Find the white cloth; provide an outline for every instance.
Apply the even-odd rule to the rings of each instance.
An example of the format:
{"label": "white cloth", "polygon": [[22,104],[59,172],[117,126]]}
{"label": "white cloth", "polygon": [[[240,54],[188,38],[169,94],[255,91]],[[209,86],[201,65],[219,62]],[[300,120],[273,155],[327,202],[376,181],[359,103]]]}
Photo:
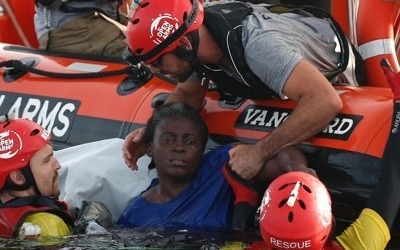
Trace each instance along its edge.
{"label": "white cloth", "polygon": [[150,161],[149,156],[144,156],[140,158],[138,163],[139,169],[136,171],[129,169],[125,164],[122,157],[122,151],[123,139],[116,138],[83,144],[56,151],[55,154],[61,165],[58,179],[61,192],[60,198],[68,203],[70,209],[80,208],[83,200],[94,201],[98,201],[104,203],[111,213],[113,224],[117,221],[120,215],[126,207],[131,199],[139,194],[148,187],[152,179],[156,176],[156,172],[153,168],[150,172],[147,167]]}

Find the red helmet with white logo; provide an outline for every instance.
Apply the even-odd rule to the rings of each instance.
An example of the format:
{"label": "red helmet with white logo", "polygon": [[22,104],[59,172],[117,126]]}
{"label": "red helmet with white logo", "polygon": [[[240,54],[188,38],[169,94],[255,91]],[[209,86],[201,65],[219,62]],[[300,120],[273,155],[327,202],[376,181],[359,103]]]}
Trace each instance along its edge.
{"label": "red helmet with white logo", "polygon": [[204,15],[203,7],[199,0],[170,0],[166,1],[154,0],[141,0],[137,6],[129,20],[126,31],[128,48],[123,55],[124,59],[132,64],[136,64],[142,61],[146,63],[152,63],[157,60],[160,56],[176,49],[179,43],[179,39],[186,34],[198,29],[201,25],[203,21]]}
{"label": "red helmet with white logo", "polygon": [[35,153],[49,143],[50,139],[50,135],[43,127],[32,121],[25,119],[4,119],[0,116],[0,184],[0,189],[3,187],[8,176],[12,171],[21,169],[28,165],[31,158]]}
{"label": "red helmet with white logo", "polygon": [[260,230],[263,238],[269,248],[274,249],[305,249],[322,250],[330,234],[332,226],[332,222],[331,201],[330,196],[324,184],[317,178],[307,173],[301,172],[290,172],[280,176],[273,181],[265,192],[261,205],[260,222]]}

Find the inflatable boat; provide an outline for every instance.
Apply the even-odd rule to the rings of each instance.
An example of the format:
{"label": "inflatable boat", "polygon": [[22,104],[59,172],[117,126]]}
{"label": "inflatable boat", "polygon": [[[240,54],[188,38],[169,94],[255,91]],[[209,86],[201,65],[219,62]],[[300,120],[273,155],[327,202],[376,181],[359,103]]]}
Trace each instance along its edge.
{"label": "inflatable boat", "polygon": [[[37,43],[32,25],[32,18],[34,11],[33,1],[19,0],[3,0],[0,4],[0,74],[0,113],[14,113],[19,117],[28,118],[38,122],[51,132],[55,149],[61,149],[90,142],[113,138],[123,138],[131,131],[145,124],[155,106],[160,105],[174,88],[174,85],[152,75],[142,67],[125,63],[121,58],[108,58],[74,54],[54,53],[37,49]],[[336,86],[335,88],[344,105],[342,111],[336,116],[325,130],[300,145],[308,157],[311,166],[316,169],[319,176],[327,185],[334,201],[334,212],[338,222],[347,223],[355,219],[377,182],[381,171],[381,159],[388,135],[392,112],[392,95],[379,64],[380,59],[387,58],[395,70],[399,70],[398,55],[396,51],[399,27],[398,8],[398,1],[381,1],[363,0],[356,6],[349,1],[335,0],[332,4],[332,12],[359,50],[365,60],[367,71],[367,82],[361,87]],[[210,88],[206,96],[201,113],[208,125],[211,133],[209,147],[235,141],[252,142],[264,136],[281,124],[294,108],[295,103],[287,100],[252,100],[220,95],[215,89]],[[400,232],[400,217],[395,228],[394,233]],[[381,17],[372,18],[377,12]]]}

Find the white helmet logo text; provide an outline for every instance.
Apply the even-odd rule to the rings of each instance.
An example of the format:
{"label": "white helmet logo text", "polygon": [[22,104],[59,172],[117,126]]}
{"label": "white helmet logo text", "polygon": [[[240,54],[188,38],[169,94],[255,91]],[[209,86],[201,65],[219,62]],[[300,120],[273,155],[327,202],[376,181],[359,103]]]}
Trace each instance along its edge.
{"label": "white helmet logo text", "polygon": [[179,26],[178,23],[178,19],[166,13],[167,14],[165,14],[154,19],[151,25],[150,30],[150,37],[153,41],[155,44],[159,44],[162,42],[169,36],[177,30]]}
{"label": "white helmet logo text", "polygon": [[21,150],[22,146],[22,142],[21,138],[18,134],[13,131],[7,131],[0,133],[0,158],[3,159],[9,159],[13,157]]}

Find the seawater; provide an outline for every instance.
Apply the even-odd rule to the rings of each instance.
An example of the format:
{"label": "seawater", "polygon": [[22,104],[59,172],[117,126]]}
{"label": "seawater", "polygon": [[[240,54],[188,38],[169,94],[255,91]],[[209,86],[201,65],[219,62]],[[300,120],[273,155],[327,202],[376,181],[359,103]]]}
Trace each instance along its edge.
{"label": "seawater", "polygon": [[256,232],[232,231],[198,231],[194,232],[182,231],[161,231],[147,230],[125,229],[109,230],[109,233],[98,235],[87,235],[83,234],[64,237],[49,237],[39,240],[27,241],[29,240],[4,239],[0,238],[0,249],[38,249],[57,250],[55,249],[70,250],[103,249],[168,249],[193,250],[197,249],[202,250],[243,250],[253,242],[262,240],[260,235]]}

